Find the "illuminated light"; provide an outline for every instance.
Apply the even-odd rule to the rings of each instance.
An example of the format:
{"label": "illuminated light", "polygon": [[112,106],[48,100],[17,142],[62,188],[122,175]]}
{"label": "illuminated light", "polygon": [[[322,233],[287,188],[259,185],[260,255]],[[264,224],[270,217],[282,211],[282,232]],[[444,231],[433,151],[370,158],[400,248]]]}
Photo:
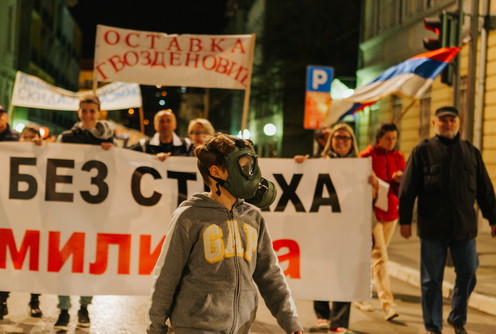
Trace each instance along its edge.
{"label": "illuminated light", "polygon": [[158,89],[162,88],[162,85],[156,85],[157,90]]}
{"label": "illuminated light", "polygon": [[165,97],[166,95],[167,97],[167,92],[166,91],[162,91],[161,94],[161,96]]}
{"label": "illuminated light", "polygon": [[349,97],[354,94],[354,90],[352,89],[348,89],[346,90],[342,93],[342,97],[345,98]]}
{"label": "illuminated light", "polygon": [[135,111],[133,110],[135,109],[131,108],[128,110],[128,114],[131,115],[133,115]]}
{"label": "illuminated light", "polygon": [[187,91],[187,87],[182,86],[180,89],[181,93],[186,93]]}
{"label": "illuminated light", "polygon": [[236,136],[236,137],[245,139],[249,139],[251,135],[250,131],[248,129],[244,129],[246,130],[243,130],[243,137],[240,130],[237,135]]}
{"label": "illuminated light", "polygon": [[15,130],[18,132],[22,132],[23,128],[24,130],[25,124],[21,123],[19,123],[15,126]]}
{"label": "illuminated light", "polygon": [[246,139],[250,139],[251,135],[250,131],[248,129],[244,129],[246,130],[243,130],[243,138]]}
{"label": "illuminated light", "polygon": [[146,118],[143,122],[144,125],[148,125],[149,124],[149,120],[147,119]]}
{"label": "illuminated light", "polygon": [[159,105],[164,106],[165,104],[165,100],[161,99],[160,101],[159,99]]}
{"label": "illuminated light", "polygon": [[276,134],[277,130],[276,126],[274,124],[270,123],[269,123],[265,125],[263,129],[264,133],[268,136],[272,136]]}

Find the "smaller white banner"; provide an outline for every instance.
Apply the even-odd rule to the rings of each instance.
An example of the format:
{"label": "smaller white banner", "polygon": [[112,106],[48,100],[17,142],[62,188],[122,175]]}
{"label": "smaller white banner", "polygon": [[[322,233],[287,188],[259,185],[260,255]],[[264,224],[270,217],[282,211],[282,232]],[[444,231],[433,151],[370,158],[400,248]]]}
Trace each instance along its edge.
{"label": "smaller white banner", "polygon": [[[11,105],[33,108],[56,110],[77,110],[79,107],[79,97],[86,92],[73,92],[52,85],[37,77],[18,71],[16,75],[12,98]],[[96,90],[96,93],[99,97],[102,103],[101,110],[114,110],[140,107],[142,104],[141,94],[139,84],[133,83],[114,82]]]}

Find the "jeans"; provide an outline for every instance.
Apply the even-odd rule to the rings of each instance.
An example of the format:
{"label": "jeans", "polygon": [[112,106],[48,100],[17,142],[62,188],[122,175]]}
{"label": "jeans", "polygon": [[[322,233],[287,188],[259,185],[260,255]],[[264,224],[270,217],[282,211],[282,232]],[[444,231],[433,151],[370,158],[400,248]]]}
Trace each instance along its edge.
{"label": "jeans", "polygon": [[[71,308],[70,296],[62,296],[58,295],[59,302],[57,308],[61,309],[62,310],[67,310]],[[82,306],[86,306],[92,303],[92,296],[81,296],[80,299],[80,305]]]}
{"label": "jeans", "polygon": [[476,251],[476,244],[475,239],[463,240],[437,240],[421,239],[421,273],[422,307],[425,330],[441,330],[443,326],[442,307],[442,285],[448,249],[450,249],[456,275],[455,284],[451,304],[451,311],[448,318],[452,324],[459,325],[465,325],[467,316],[467,310],[468,300],[476,284],[476,271],[479,263]]}

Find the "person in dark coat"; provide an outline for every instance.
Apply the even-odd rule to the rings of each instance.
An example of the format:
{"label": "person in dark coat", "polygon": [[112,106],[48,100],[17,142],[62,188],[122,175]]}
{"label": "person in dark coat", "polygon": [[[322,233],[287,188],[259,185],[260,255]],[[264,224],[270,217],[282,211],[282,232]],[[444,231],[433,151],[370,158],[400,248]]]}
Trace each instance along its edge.
{"label": "person in dark coat", "polygon": [[421,282],[422,306],[424,325],[428,333],[439,334],[443,327],[442,304],[442,286],[444,270],[448,249],[451,254],[456,274],[456,278],[450,313],[447,320],[457,334],[467,333],[464,327],[467,320],[467,303],[476,283],[476,271],[479,263],[476,250],[477,216],[474,206],[476,200],[484,217],[489,221],[492,237],[496,237],[496,200],[493,186],[487,172],[480,153],[469,141],[461,140],[459,132],[460,122],[458,109],[447,105],[436,110],[433,123],[436,133],[434,137],[424,140],[414,148],[405,168],[400,187],[400,232],[403,237],[409,239],[412,234],[411,226],[414,203],[417,198],[417,225],[421,246]]}
{"label": "person in dark coat", "polygon": [[8,115],[6,110],[1,104],[0,107],[0,141],[18,141],[19,139],[19,133],[11,128],[9,124],[8,123]]}

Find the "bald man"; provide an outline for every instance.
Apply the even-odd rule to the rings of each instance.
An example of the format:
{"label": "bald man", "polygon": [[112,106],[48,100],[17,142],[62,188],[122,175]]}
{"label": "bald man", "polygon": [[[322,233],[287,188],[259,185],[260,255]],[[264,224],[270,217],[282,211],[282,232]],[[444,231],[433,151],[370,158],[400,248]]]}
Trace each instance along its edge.
{"label": "bald man", "polygon": [[165,109],[157,112],[154,117],[154,128],[156,132],[154,136],[150,139],[143,139],[137,144],[130,147],[133,150],[156,155],[159,159],[163,161],[169,156],[187,156],[191,155],[191,151],[192,145],[190,139],[180,137],[174,132],[177,126],[176,118],[171,109]]}

